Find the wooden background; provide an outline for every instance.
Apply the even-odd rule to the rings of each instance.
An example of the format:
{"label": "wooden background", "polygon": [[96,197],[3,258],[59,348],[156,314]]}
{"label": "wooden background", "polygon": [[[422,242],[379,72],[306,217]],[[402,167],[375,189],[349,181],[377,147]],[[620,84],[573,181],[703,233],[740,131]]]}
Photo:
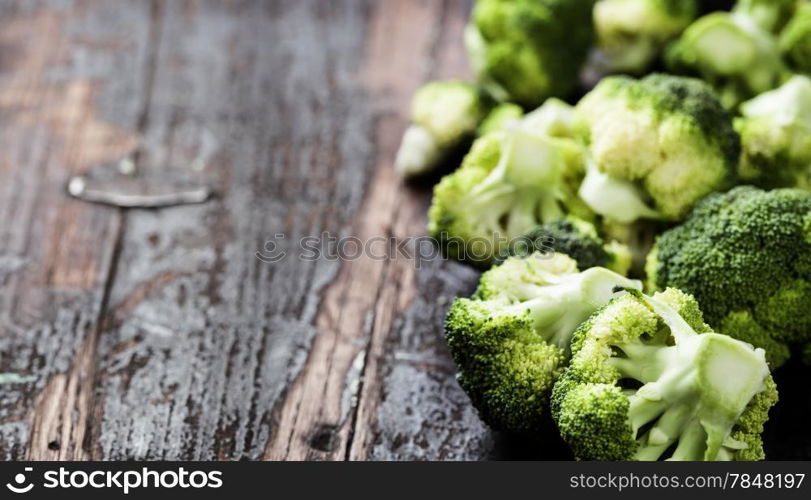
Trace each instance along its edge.
{"label": "wooden background", "polygon": [[[466,0],[339,0],[208,1],[4,0],[0,3],[0,459],[459,459],[567,457],[558,444],[539,445],[493,433],[481,424],[458,386],[440,331],[448,300],[475,287],[476,273],[462,265],[435,260],[418,266],[407,259],[303,260],[294,256],[272,265],[255,257],[276,234],[285,234],[282,248],[310,235],[409,237],[423,235],[430,185],[405,186],[391,168],[413,90],[426,80],[469,75],[460,39],[470,6]],[[155,210],[121,210],[68,198],[64,185],[71,174],[109,170],[127,155],[134,155],[142,178],[167,185],[182,177],[214,185],[218,197],[206,203]],[[780,458],[808,457],[809,441],[805,416],[769,429]],[[807,390],[788,413],[809,414]]]}

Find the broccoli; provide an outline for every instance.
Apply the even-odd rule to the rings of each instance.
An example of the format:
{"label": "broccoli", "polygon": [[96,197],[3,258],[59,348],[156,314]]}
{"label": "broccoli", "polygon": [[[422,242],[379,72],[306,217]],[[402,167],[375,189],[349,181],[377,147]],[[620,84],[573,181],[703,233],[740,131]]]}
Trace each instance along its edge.
{"label": "broccoli", "polygon": [[683,218],[697,201],[712,192],[728,187],[734,179],[740,152],[740,138],[733,129],[731,116],[721,105],[709,87],[699,80],[668,75],[653,74],[640,80],[619,76],[606,78],[577,104],[580,127],[591,154],[587,174],[579,192],[582,199],[596,212],[614,221],[627,224],[643,218],[677,221]]}
{"label": "broccoli", "polygon": [[548,398],[555,380],[566,363],[571,335],[579,325],[595,311],[610,300],[616,287],[640,288],[640,284],[603,268],[594,268],[579,273],[575,261],[565,255],[536,253],[524,258],[513,257],[482,275],[479,287],[471,299],[459,298],[451,306],[445,322],[446,339],[458,368],[458,379],[485,423],[496,429],[521,433],[538,431],[548,419]]}
{"label": "broccoli", "polygon": [[474,134],[492,105],[492,100],[475,85],[458,81],[435,81],[425,85],[417,91],[412,101],[411,118],[413,123],[405,132],[395,162],[396,168],[406,176],[417,176],[427,173],[436,167],[468,138]]}
{"label": "broccoli", "polygon": [[594,224],[572,217],[557,221],[536,227],[512,242],[496,259],[496,265],[504,262],[507,258],[515,256],[524,257],[536,252],[548,253],[555,252],[564,254],[575,260],[579,269],[583,270],[595,267],[604,267],[626,276],[631,265],[631,253],[627,247],[615,241],[606,244],[599,236]]}
{"label": "broccoli", "polygon": [[580,69],[584,63],[593,40],[592,7],[595,0],[477,0],[473,10],[470,23],[465,32],[465,43],[471,64],[485,87],[499,100],[514,102],[528,108],[535,107],[549,97],[562,97],[568,95],[576,86]]}
{"label": "broccoli", "polygon": [[633,73],[638,74],[644,72],[657,57],[668,42],[679,35],[697,16],[697,0],[599,0],[594,8],[594,21],[599,47],[607,58],[609,71]]}
{"label": "broccoli", "polygon": [[518,105],[511,103],[502,103],[492,109],[478,128],[477,135],[482,136],[495,132],[511,128],[520,122],[524,115],[523,109]]}
{"label": "broccoli", "polygon": [[811,190],[811,79],[805,76],[797,75],[778,89],[763,94],[741,105],[741,117],[735,119],[735,127],[742,137],[743,151],[739,173],[742,182],[767,188],[786,187],[799,187]]}
{"label": "broccoli", "polygon": [[765,191],[749,186],[741,186],[723,194],[715,194],[702,201],[683,224],[664,233],[658,238],[647,264],[650,289],[675,287],[694,295],[704,310],[708,323],[721,332],[765,349],[770,366],[776,369],[790,357],[790,347],[811,343],[811,214],[811,193],[797,189],[782,189]]}
{"label": "broccoli", "polygon": [[551,101],[529,114],[517,126],[486,135],[476,140],[459,169],[441,180],[434,190],[434,197],[429,213],[429,233],[440,242],[448,256],[482,266],[488,266],[509,241],[540,224],[551,222],[570,214],[589,220],[592,214],[577,196],[577,187],[583,176],[583,149],[577,140],[564,136],[572,119],[570,106],[556,100]]}
{"label": "broccoli", "polygon": [[573,336],[570,364],[554,386],[551,402],[551,411],[562,437],[570,446],[578,460],[762,460],[764,455],[760,436],[770,408],[777,400],[776,386],[771,378],[763,350],[710,330],[703,321],[701,312],[694,298],[675,289],[650,297],[635,291],[615,299],[585,322]]}
{"label": "broccoli", "polygon": [[788,70],[782,62],[776,37],[762,28],[751,18],[741,13],[715,12],[700,18],[688,27],[679,39],[668,48],[665,54],[666,66],[674,73],[700,77],[711,85],[719,95],[722,103],[729,109],[735,109],[741,102],[779,86],[788,75]]}
{"label": "broccoli", "polygon": [[800,6],[791,20],[781,33],[779,39],[779,47],[782,55],[787,65],[795,71],[807,74],[811,74],[811,4],[805,3]]}
{"label": "broccoli", "polygon": [[734,13],[741,14],[746,16],[754,21],[763,29],[772,33],[779,33],[791,18],[797,8],[798,0],[738,0],[733,10]]}

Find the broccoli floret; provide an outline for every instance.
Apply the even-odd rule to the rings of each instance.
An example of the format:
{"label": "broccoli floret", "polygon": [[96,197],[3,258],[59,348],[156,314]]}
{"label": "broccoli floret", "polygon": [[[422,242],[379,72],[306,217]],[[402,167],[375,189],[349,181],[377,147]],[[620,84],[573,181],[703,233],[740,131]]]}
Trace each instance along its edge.
{"label": "broccoli floret", "polygon": [[797,8],[798,0],[738,0],[733,10],[734,13],[745,15],[754,21],[763,29],[772,33],[778,33],[786,24],[792,16]]}
{"label": "broccoli floret", "polygon": [[708,194],[729,186],[734,178],[740,153],[740,140],[733,128],[731,116],[721,105],[709,87],[701,81],[689,78],[655,74],[640,80],[620,76],[606,78],[576,106],[584,136],[589,145],[591,160],[586,177],[580,189],[580,195],[595,212],[620,223],[629,223],[642,218],[659,218],[675,221],[682,219],[696,202]]}
{"label": "broccoli floret", "polygon": [[811,4],[805,3],[798,8],[796,13],[780,35],[779,42],[780,50],[787,65],[792,69],[800,73],[811,74]]}
{"label": "broccoli floret", "polygon": [[496,260],[496,264],[500,264],[510,257],[518,256],[525,257],[539,251],[544,254],[555,253],[565,254],[575,260],[579,269],[583,270],[595,267],[604,267],[626,276],[631,265],[631,252],[626,246],[614,241],[606,243],[601,239],[594,225],[576,218],[571,217],[536,227],[510,243],[507,249],[501,253]]}
{"label": "broccoli floret", "polygon": [[583,148],[577,140],[555,135],[563,133],[566,121],[560,101],[551,101],[549,105],[527,115],[520,125],[484,136],[477,140],[457,171],[447,176],[435,187],[433,202],[429,212],[429,233],[442,244],[447,255],[476,265],[488,266],[509,242],[537,225],[554,221],[571,214],[588,220],[593,215],[576,195],[577,188],[583,176]]}
{"label": "broccoli floret", "polygon": [[595,0],[477,0],[472,13],[471,22],[465,32],[465,42],[471,64],[486,88],[499,100],[514,102],[528,108],[537,106],[550,96],[564,97],[575,88],[580,68],[584,63],[593,39],[592,8]]}
{"label": "broccoli floret", "polygon": [[743,116],[735,119],[735,127],[742,137],[743,151],[739,174],[742,182],[767,188],[786,187],[796,187],[811,189],[811,79],[805,76],[797,75],[778,89],[765,93],[743,104],[740,109]]}
{"label": "broccoli floret", "polygon": [[695,299],[674,288],[650,298],[636,292],[615,299],[583,324],[574,335],[570,365],[553,388],[551,411],[563,438],[571,447],[577,458],[587,460],[761,460],[764,456],[760,436],[770,408],[777,400],[776,387],[771,378],[763,350],[727,336],[712,332],[705,324]]}
{"label": "broccoli floret", "polygon": [[548,419],[548,398],[555,380],[567,362],[571,335],[580,324],[613,296],[615,287],[639,288],[640,284],[603,268],[594,268],[579,273],[575,261],[565,255],[536,253],[525,258],[514,257],[483,274],[476,294],[471,299],[459,298],[452,304],[445,323],[446,339],[458,368],[458,379],[485,423],[497,429],[521,433],[539,430]]}
{"label": "broccoli floret", "polygon": [[703,308],[708,322],[717,330],[765,349],[770,366],[775,369],[788,359],[790,346],[808,344],[811,340],[811,215],[811,193],[797,189],[782,189],[766,191],[743,185],[723,194],[715,194],[702,201],[683,224],[664,233],[659,237],[649,259],[647,267],[651,289],[675,287],[694,295]]}
{"label": "broccoli floret", "polygon": [[659,55],[667,43],[678,36],[697,16],[696,0],[599,0],[594,9],[594,20],[599,47],[608,59],[607,64],[609,71],[634,73],[638,74],[644,72]]}
{"label": "broccoli floret", "polygon": [[510,103],[503,103],[498,105],[490,111],[479,127],[477,133],[478,136],[483,136],[491,133],[509,129],[518,124],[524,116],[523,108],[516,104]]}
{"label": "broccoli floret", "polygon": [[716,12],[700,18],[688,27],[679,39],[667,49],[665,59],[669,70],[674,73],[699,77],[712,85],[726,108],[734,109],[742,102],[780,85],[789,73],[781,60],[778,44],[775,36],[761,28],[754,20],[740,13]]}
{"label": "broccoli floret", "polygon": [[435,81],[425,85],[416,92],[412,101],[411,115],[412,125],[405,131],[395,162],[396,168],[405,175],[410,176],[422,175],[436,168],[445,158],[474,134],[492,105],[492,100],[475,85],[458,81]]}

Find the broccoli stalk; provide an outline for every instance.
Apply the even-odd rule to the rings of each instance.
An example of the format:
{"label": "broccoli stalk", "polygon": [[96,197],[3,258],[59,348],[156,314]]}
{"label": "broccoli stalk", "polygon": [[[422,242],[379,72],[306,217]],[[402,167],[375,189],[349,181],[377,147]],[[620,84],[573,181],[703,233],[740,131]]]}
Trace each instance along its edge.
{"label": "broccoli stalk", "polygon": [[657,57],[668,42],[679,35],[695,18],[697,14],[696,0],[599,0],[594,8],[594,19],[599,47],[607,59],[608,70],[614,72],[622,72],[638,74],[644,72]]}
{"label": "broccoli stalk", "polygon": [[533,134],[523,130],[517,130],[505,138],[503,154],[497,167],[478,185],[471,191],[466,208],[480,224],[479,229],[482,233],[516,235],[540,221],[549,222],[563,217],[565,212],[558,202],[558,188],[565,160],[560,148],[554,139]]}
{"label": "broccoli stalk", "polygon": [[[635,455],[637,460],[657,460],[674,443],[679,442],[669,459],[674,460],[712,460],[720,455],[724,446],[734,450],[747,448],[746,444],[730,438],[730,431],[753,397],[764,389],[764,380],[769,374],[763,349],[755,350],[749,345],[726,336],[713,333],[698,334],[679,314],[666,303],[654,297],[648,297],[644,300],[663,321],[673,339],[674,345],[651,346],[637,338],[616,345],[626,357],[614,357],[609,360],[623,378],[631,378],[645,384],[629,397],[628,415],[633,435],[638,435],[641,429],[650,426],[639,441],[639,447]],[[730,458],[726,450],[720,458]],[[735,372],[735,377],[727,376]]]}
{"label": "broccoli stalk", "polygon": [[782,86],[744,103],[740,109],[742,116],[735,119],[735,127],[742,137],[743,150],[739,174],[742,181],[767,188],[788,187],[799,187],[811,190],[811,79],[805,76],[797,75]]}
{"label": "broccoli stalk", "polygon": [[779,47],[784,59],[789,67],[795,71],[806,74],[811,74],[811,4],[805,3],[799,6],[795,14],[779,36]]}
{"label": "broccoli stalk", "polygon": [[519,106],[512,103],[501,103],[493,108],[484,119],[477,131],[477,136],[483,136],[492,133],[512,128],[518,125],[524,116],[524,110]]}
{"label": "broccoli stalk", "polygon": [[665,58],[669,70],[674,73],[700,77],[711,85],[719,95],[722,103],[729,109],[735,109],[742,102],[781,84],[789,73],[781,60],[776,38],[757,24],[753,19],[741,13],[716,12],[698,19],[685,30],[680,39],[669,47]]}
{"label": "broccoli stalk", "polygon": [[[563,132],[562,120],[557,113],[539,110],[526,116],[521,124],[510,129],[485,136],[476,141],[460,169],[445,178],[436,186],[432,206],[429,212],[429,232],[439,240],[449,255],[479,265],[490,264],[509,242],[535,226],[557,220],[570,213],[588,218],[590,213],[576,196],[576,186],[582,178],[583,147],[574,139],[552,136]],[[551,102],[551,106],[559,106],[560,102]]]}
{"label": "broccoli stalk", "polygon": [[770,408],[776,401],[777,396],[762,349],[711,331],[704,323],[695,299],[673,288],[649,298],[636,291],[615,300],[588,320],[576,333],[572,345],[572,362],[554,388],[552,403],[553,414],[563,437],[581,459],[619,460],[757,460],[763,456],[760,434]]}
{"label": "broccoli stalk", "polygon": [[607,174],[599,170],[593,162],[589,162],[587,166],[586,175],[582,183],[578,194],[593,211],[613,221],[623,224],[630,224],[640,219],[662,219],[661,214],[649,206],[642,189],[633,182]]}
{"label": "broccoli stalk", "polygon": [[456,299],[450,310],[445,323],[446,338],[459,371],[458,379],[485,422],[494,428],[516,432],[529,432],[540,429],[547,418],[548,397],[555,380],[566,362],[572,333],[592,313],[610,300],[616,287],[640,288],[640,284],[603,268],[594,268],[579,273],[575,261],[562,254],[546,255],[538,253],[525,258],[513,257],[483,275],[478,290],[472,299]]}
{"label": "broccoli stalk", "polygon": [[395,167],[406,176],[417,176],[425,174],[436,168],[447,156],[459,147],[474,134],[491,106],[491,99],[487,96],[475,85],[457,81],[437,81],[426,84],[417,91],[413,99],[411,112],[412,123],[404,135],[395,162]]}
{"label": "broccoli stalk", "polygon": [[733,13],[743,15],[751,19],[765,31],[773,33],[779,33],[793,15],[798,4],[798,0],[738,0],[733,10]]}

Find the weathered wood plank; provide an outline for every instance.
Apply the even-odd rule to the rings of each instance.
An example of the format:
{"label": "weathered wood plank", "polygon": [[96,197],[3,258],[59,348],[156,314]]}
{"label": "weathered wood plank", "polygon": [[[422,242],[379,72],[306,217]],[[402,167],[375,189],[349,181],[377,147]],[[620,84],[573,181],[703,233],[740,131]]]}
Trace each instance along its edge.
{"label": "weathered wood plank", "polygon": [[[254,257],[276,233],[285,233],[287,245],[323,231],[345,236],[365,196],[371,167],[373,117],[355,76],[360,63],[369,8],[366,1],[323,2],[319,1],[221,2],[166,2],[150,109],[145,129],[143,161],[144,168],[184,169],[209,148],[201,175],[215,185],[220,196],[209,204],[152,211],[130,211],[126,219],[121,252],[99,348],[100,361],[95,412],[99,423],[91,440],[96,459],[220,459],[261,458],[281,425],[283,401],[296,391],[288,388],[304,368],[329,369],[312,361],[321,347],[312,344],[319,333],[320,294],[339,274],[340,264],[327,260],[306,261],[292,256],[272,266]],[[302,406],[324,399],[323,392],[312,392]],[[328,387],[328,394],[343,394],[342,387]],[[332,423],[328,414],[319,423]],[[350,292],[365,295],[366,289]]]}
{"label": "weathered wood plank", "polygon": [[[399,300],[406,300],[414,291],[412,264],[404,259],[375,259],[367,254],[361,258],[343,263],[340,272],[325,291],[316,321],[320,334],[315,340],[312,353],[301,375],[292,386],[280,411],[279,426],[265,456],[271,459],[342,459],[347,455],[354,426],[354,416],[367,354],[376,331],[388,328]],[[402,188],[401,180],[391,167],[391,158],[398,145],[402,127],[402,110],[408,106],[411,92],[435,66],[436,44],[442,30],[443,2],[419,2],[387,1],[377,3],[373,11],[365,48],[366,61],[361,73],[376,114],[374,168],[366,198],[351,229],[351,234],[363,241],[382,236],[420,235],[424,230],[421,197]]]}
{"label": "weathered wood plank", "polygon": [[148,60],[149,8],[143,1],[130,3],[10,1],[0,7],[0,225],[0,371],[5,373],[0,390],[0,458],[79,459],[88,457],[84,442],[91,403],[97,323],[104,299],[120,224],[118,212],[72,201],[64,195],[64,183],[69,174],[128,154],[137,144],[136,124],[144,94],[143,76]]}
{"label": "weathered wood plank", "polygon": [[[456,263],[433,260],[416,267],[414,262],[393,261],[385,279],[389,282],[380,295],[376,304],[367,363],[350,458],[355,460],[372,459],[478,459],[489,455],[495,442],[494,436],[479,420],[454,378],[455,371],[442,337],[442,322],[447,303],[456,295],[470,293],[479,275],[468,267]],[[378,15],[370,44],[373,49],[369,65],[373,69],[368,83],[376,95],[396,95],[393,113],[386,117],[379,136],[378,163],[382,170],[390,170],[408,112],[408,103],[416,87],[424,81],[439,78],[470,78],[462,43],[462,33],[469,14],[470,1],[444,1],[432,15],[434,31],[426,35],[409,31],[409,24],[395,22],[396,14],[383,8]],[[400,239],[422,235],[425,230],[427,206],[430,200],[430,187],[402,185],[401,179],[394,178],[396,191],[401,196],[390,231]],[[408,49],[421,37],[432,42],[426,53],[420,54]],[[404,65],[420,78],[404,81],[397,77]],[[392,61],[384,55],[390,52],[410,55],[407,61]]]}

